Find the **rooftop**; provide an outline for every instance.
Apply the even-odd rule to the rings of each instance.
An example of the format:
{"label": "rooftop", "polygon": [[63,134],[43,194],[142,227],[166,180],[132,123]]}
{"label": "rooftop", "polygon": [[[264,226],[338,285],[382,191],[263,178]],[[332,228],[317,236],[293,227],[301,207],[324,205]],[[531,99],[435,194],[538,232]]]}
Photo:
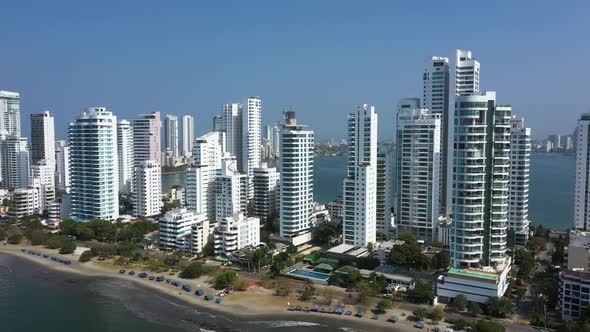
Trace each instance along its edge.
{"label": "rooftop", "polygon": [[465,269],[451,268],[448,273],[450,274],[454,274],[464,276],[476,278],[479,278],[491,280],[496,280],[497,276],[496,273],[492,273],[480,271],[476,271],[469,269]]}

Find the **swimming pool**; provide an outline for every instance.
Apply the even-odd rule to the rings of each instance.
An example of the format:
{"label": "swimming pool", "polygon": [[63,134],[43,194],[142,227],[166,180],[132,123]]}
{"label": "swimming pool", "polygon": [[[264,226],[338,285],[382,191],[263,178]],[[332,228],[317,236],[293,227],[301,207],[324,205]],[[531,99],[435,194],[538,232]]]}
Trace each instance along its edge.
{"label": "swimming pool", "polygon": [[299,269],[295,269],[288,273],[291,274],[296,275],[304,277],[316,279],[323,280],[325,281],[329,279],[330,275],[328,274],[311,271],[303,270]]}

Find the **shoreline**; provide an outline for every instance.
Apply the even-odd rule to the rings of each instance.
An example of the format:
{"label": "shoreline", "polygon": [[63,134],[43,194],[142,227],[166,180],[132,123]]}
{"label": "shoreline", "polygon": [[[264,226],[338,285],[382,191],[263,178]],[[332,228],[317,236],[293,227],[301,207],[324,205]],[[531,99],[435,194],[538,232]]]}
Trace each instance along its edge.
{"label": "shoreline", "polygon": [[[407,320],[408,314],[404,317],[399,314],[403,311],[395,308],[380,316],[379,320],[371,320],[372,315],[368,309],[363,318],[349,316],[309,312],[291,312],[286,310],[288,301],[291,305],[311,306],[311,304],[298,301],[292,296],[286,298],[275,296],[271,290],[258,287],[251,287],[247,290],[242,292],[236,292],[223,298],[223,302],[219,305],[213,301],[206,301],[200,296],[194,295],[194,291],[199,288],[205,289],[205,294],[215,294],[214,290],[206,284],[207,276],[192,280],[180,280],[193,286],[193,292],[185,292],[179,287],[175,287],[169,284],[138,278],[137,274],[143,271],[136,271],[136,276],[130,276],[126,273],[121,275],[117,270],[95,261],[79,263],[77,257],[71,254],[61,255],[54,250],[38,246],[22,245],[6,245],[0,247],[0,252],[20,258],[52,270],[88,278],[100,278],[129,281],[147,291],[154,290],[161,295],[169,296],[180,301],[185,305],[223,315],[237,320],[274,321],[278,318],[287,322],[296,321],[311,322],[321,324],[327,322],[334,326],[345,324],[357,329],[365,329],[373,331],[387,330],[392,331],[411,331],[415,330],[413,321]],[[61,264],[42,257],[29,255],[21,252],[21,248],[31,249],[52,255],[57,255],[72,260],[72,265]],[[394,310],[399,319],[395,324],[385,320],[392,315]],[[440,323],[436,325],[427,324],[427,327],[439,326],[444,332],[447,323]],[[177,279],[179,278],[165,275],[167,277]]]}

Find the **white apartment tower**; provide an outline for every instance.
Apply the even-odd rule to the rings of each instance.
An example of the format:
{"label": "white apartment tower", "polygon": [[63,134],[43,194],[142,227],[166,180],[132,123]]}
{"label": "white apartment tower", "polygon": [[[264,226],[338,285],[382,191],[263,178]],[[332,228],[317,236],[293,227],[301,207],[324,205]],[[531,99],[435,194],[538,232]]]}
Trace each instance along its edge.
{"label": "white apartment tower", "polygon": [[239,173],[237,169],[237,162],[233,156],[226,156],[222,161],[222,165],[221,169],[217,170],[214,187],[215,203],[215,222],[221,222],[226,217],[240,213],[247,214],[247,175],[243,173]]}
{"label": "white apartment tower", "polygon": [[11,190],[18,188],[26,188],[29,181],[29,152],[27,139],[19,137],[15,135],[10,135],[8,136],[0,136],[0,188]]}
{"label": "white apartment tower", "polygon": [[71,196],[72,203],[71,212],[73,217],[82,220],[100,219],[107,220],[116,220],[119,216],[118,185],[117,119],[110,110],[100,107],[94,107],[86,110],[73,122],[69,124],[70,166]]}
{"label": "white apartment tower", "polygon": [[166,115],[164,122],[164,130],[165,150],[167,155],[175,158],[179,156],[179,134],[178,117],[174,115]]}
{"label": "white apartment tower", "polygon": [[237,158],[238,170],[243,170],[242,145],[242,105],[235,103],[233,104],[227,104],[223,105],[222,124],[222,130],[224,130],[226,134],[226,151]]}
{"label": "white apartment tower", "polygon": [[454,63],[456,68],[455,77],[455,94],[461,96],[473,94],[478,94],[480,90],[480,63],[473,58],[471,51],[460,50],[456,50],[455,59]]}
{"label": "white apartment tower", "polygon": [[254,191],[253,206],[253,212],[254,216],[260,218],[261,222],[266,222],[267,218],[275,214],[277,210],[277,202],[280,176],[275,167],[268,167],[268,163],[262,163],[258,168],[254,169],[253,178]]}
{"label": "white apartment tower", "polygon": [[586,113],[581,115],[578,121],[575,133],[576,149],[576,178],[575,193],[574,216],[574,227],[579,230],[590,231],[590,144],[590,113]]}
{"label": "white apartment tower", "polygon": [[133,197],[134,211],[135,216],[142,217],[151,217],[161,214],[162,202],[161,175],[161,168],[159,164],[154,161],[148,160],[140,162],[135,168],[134,174],[135,174]]}
{"label": "white apartment tower", "polygon": [[440,210],[441,178],[441,113],[430,113],[427,109],[420,108],[419,98],[411,98],[400,101],[397,115],[396,160],[397,172],[396,170],[397,180],[396,223],[398,234],[409,232],[416,234],[417,239],[430,243],[436,239],[436,230]]}
{"label": "white apartment tower", "polygon": [[314,152],[314,134],[312,130],[307,129],[302,125],[296,123],[295,112],[285,112],[285,118],[280,137],[280,158],[278,163],[280,174],[280,236],[288,238],[295,246],[311,241],[311,234],[313,199],[313,174]]}
{"label": "white apartment tower", "polygon": [[366,104],[358,107],[357,111],[348,115],[348,161],[347,174],[343,184],[343,203],[344,207],[343,230],[343,243],[359,247],[365,247],[370,243],[376,243],[376,217],[377,155],[377,139],[378,117],[373,106]]}
{"label": "white apartment tower", "polygon": [[160,164],[161,164],[161,152],[160,131],[161,127],[160,112],[151,112],[142,115],[132,121],[133,133],[133,142],[134,164],[137,165],[142,161],[147,160],[153,160]]}
{"label": "white apartment tower", "polygon": [[46,160],[48,164],[55,169],[55,140],[54,117],[50,112],[46,111],[45,112],[33,114],[30,115],[31,123],[31,164],[35,164],[42,160]]}
{"label": "white apartment tower", "polygon": [[133,133],[133,129],[130,122],[126,120],[120,120],[117,125],[117,143],[119,175],[119,191],[128,193],[131,192],[133,180],[134,172]]}
{"label": "white apartment tower", "polygon": [[0,91],[0,135],[15,135],[19,138],[21,134],[20,117],[20,98],[19,93],[15,92],[4,91]]}
{"label": "white apartment tower", "polygon": [[248,177],[248,197],[250,200],[253,196],[253,170],[259,166],[261,161],[261,127],[262,105],[261,98],[254,96],[246,98],[246,102],[242,110],[243,113],[242,118],[242,150],[243,148],[242,157],[243,161],[242,162],[243,167],[242,172],[247,173]]}
{"label": "white apartment tower", "polygon": [[260,245],[260,219],[253,217],[244,217],[242,213],[224,218],[220,223],[214,234],[214,251],[216,256],[225,257],[229,257],[234,252],[243,248],[250,246],[254,247]]}
{"label": "white apartment tower", "polygon": [[185,157],[191,157],[192,155],[193,145],[195,136],[194,121],[194,117],[185,114],[182,118],[182,155]]}
{"label": "white apartment tower", "polygon": [[511,122],[510,141],[510,176],[508,204],[508,228],[514,232],[514,244],[517,246],[526,246],[529,235],[529,226],[530,222],[528,216],[529,178],[531,149],[532,145],[531,140],[531,129],[524,127],[524,118],[513,117]]}
{"label": "white apartment tower", "polygon": [[56,178],[55,182],[56,188],[67,193],[71,192],[70,191],[70,183],[69,160],[70,148],[66,140],[58,140],[55,144],[55,148],[56,172],[55,176]]}
{"label": "white apartment tower", "polygon": [[212,130],[215,131],[219,131],[224,130],[224,123],[223,125],[224,117],[221,115],[215,115],[212,122],[213,124]]}
{"label": "white apartment tower", "polygon": [[394,228],[394,222],[392,213],[393,191],[393,159],[393,153],[386,151],[379,151],[378,148],[377,161],[377,168],[376,175],[377,179],[376,184],[376,231],[386,238],[390,238],[393,234]]}
{"label": "white apartment tower", "polygon": [[455,147],[453,151],[453,198],[451,246],[451,265],[456,268],[479,267],[482,260],[485,265],[500,267],[507,263],[506,254],[508,210],[511,108],[506,106],[496,106],[496,92],[487,92],[478,94],[456,97],[454,110],[455,126],[453,141]]}

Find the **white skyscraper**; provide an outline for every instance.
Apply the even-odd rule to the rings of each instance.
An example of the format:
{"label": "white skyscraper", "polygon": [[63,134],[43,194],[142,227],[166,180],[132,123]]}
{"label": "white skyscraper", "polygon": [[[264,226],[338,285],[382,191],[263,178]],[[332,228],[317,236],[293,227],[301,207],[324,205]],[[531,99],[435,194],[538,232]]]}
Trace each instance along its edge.
{"label": "white skyscraper", "polygon": [[0,91],[0,135],[15,135],[19,138],[21,134],[20,117],[20,98],[19,93],[16,92]]}
{"label": "white skyscraper", "polygon": [[418,239],[430,243],[437,238],[435,230],[438,223],[441,188],[440,189],[441,167],[441,113],[431,113],[426,109],[420,108],[418,98],[400,100],[397,117],[397,137],[396,142],[397,162],[397,181],[396,223],[398,234],[409,232],[414,233]]}
{"label": "white skyscraper", "polygon": [[56,178],[55,182],[56,188],[67,193],[71,192],[70,191],[70,183],[69,162],[69,158],[70,148],[66,140],[58,140],[55,144],[55,148],[56,172],[55,176]]}
{"label": "white skyscraper", "polygon": [[195,135],[194,124],[194,118],[189,115],[184,115],[182,118],[182,154],[184,157],[188,157],[192,156],[192,152]]}
{"label": "white skyscraper", "polygon": [[213,125],[212,129],[213,131],[217,131],[224,130],[224,116],[220,115],[215,115],[213,118]]}
{"label": "white skyscraper", "polygon": [[280,176],[275,167],[268,167],[267,163],[262,163],[259,168],[254,169],[253,180],[254,189],[253,208],[253,215],[260,218],[261,222],[266,222],[267,218],[275,214],[277,210],[277,201]]}
{"label": "white skyscraper", "polygon": [[393,177],[392,179],[394,165],[393,160],[394,156],[392,152],[388,151],[378,151],[377,158],[377,169],[376,174],[377,178],[376,185],[376,231],[386,238],[390,238],[392,235],[394,225],[392,212],[393,198]]}
{"label": "white skyscraper", "polygon": [[250,200],[253,196],[253,170],[259,166],[261,161],[261,116],[262,111],[261,98],[253,96],[247,98],[243,109],[242,122],[242,137],[243,141],[242,146],[243,151],[242,154],[243,161],[242,162],[243,167],[242,172],[247,173],[248,177],[248,197]]}
{"label": "white skyscraper", "polygon": [[289,238],[295,246],[310,241],[311,236],[313,198],[313,173],[314,151],[314,133],[296,122],[295,112],[285,112],[285,122],[281,130],[280,141],[281,156],[279,160],[280,182],[280,236]]}
{"label": "white skyscraper", "polygon": [[524,127],[524,119],[513,117],[512,122],[510,136],[510,177],[508,203],[508,228],[514,232],[514,244],[518,246],[526,246],[529,235],[528,203],[529,191],[530,158],[531,154],[531,129]]}
{"label": "white skyscraper", "polygon": [[147,161],[143,161],[136,167],[134,173],[135,175],[133,197],[134,209],[134,214],[139,217],[150,217],[158,215],[161,213],[162,201],[161,178],[161,166],[154,161],[148,160]]}
{"label": "white skyscraper", "polygon": [[69,126],[70,162],[71,195],[72,203],[71,216],[81,220],[101,219],[106,220],[116,220],[119,215],[118,186],[117,129],[117,120],[110,110],[100,107],[94,107],[86,110],[73,122]]}
{"label": "white skyscraper", "polygon": [[165,149],[166,155],[175,158],[179,156],[179,134],[178,117],[174,115],[166,115],[164,122],[164,131]]}
{"label": "white skyscraper", "polygon": [[233,104],[227,104],[223,105],[222,124],[222,128],[226,133],[226,151],[237,158],[238,170],[243,170],[242,161],[242,104]]}
{"label": "white skyscraper", "polygon": [[54,181],[55,182],[54,162],[48,162],[44,159],[40,159],[36,164],[31,166],[31,170],[29,178],[29,186],[27,187],[37,190],[39,199],[39,211],[41,212],[45,211],[56,198]]}
{"label": "white skyscraper", "polygon": [[452,266],[457,268],[476,267],[483,261],[485,265],[498,266],[506,263],[507,225],[508,215],[510,138],[511,116],[511,107],[496,106],[496,95],[494,91],[466,96],[460,96],[456,98],[454,139],[453,186],[453,222],[451,240],[451,258]]}
{"label": "white skyscraper", "polygon": [[471,51],[460,50],[456,50],[455,60],[454,62],[456,70],[454,77],[455,81],[455,93],[460,96],[480,93],[480,65],[478,61],[473,58]]}
{"label": "white skyscraper", "polygon": [[0,188],[11,190],[18,188],[26,188],[29,181],[29,152],[27,139],[19,137],[15,135],[10,135],[8,136],[0,136],[0,174],[1,184]]}
{"label": "white skyscraper", "polygon": [[126,120],[120,120],[117,125],[117,142],[119,177],[119,191],[126,192],[131,192],[134,174],[133,129],[130,122]]}
{"label": "white skyscraper", "polygon": [[348,165],[347,174],[343,186],[343,200],[344,210],[352,213],[344,213],[343,224],[343,243],[360,247],[365,247],[370,243],[376,243],[376,215],[377,153],[377,125],[378,117],[373,106],[367,104],[358,107],[357,111],[348,115]]}
{"label": "white skyscraper", "polygon": [[216,172],[220,169],[225,148],[225,133],[221,131],[214,131],[199,137],[195,142],[193,149],[194,164],[186,169],[186,199],[188,208],[202,214],[205,214],[210,221],[215,221],[215,196],[214,196]]}
{"label": "white skyscraper", "polygon": [[221,222],[226,217],[240,213],[247,214],[247,175],[243,173],[239,173],[237,169],[237,163],[234,156],[227,156],[222,161],[221,169],[217,170],[214,187],[215,203],[215,222]]}
{"label": "white skyscraper", "polygon": [[160,112],[150,112],[139,116],[139,118],[132,121],[133,133],[133,142],[134,164],[137,165],[142,161],[149,160],[155,161],[161,165],[161,152],[160,131],[161,127]]}
{"label": "white skyscraper", "polygon": [[576,178],[575,193],[574,216],[574,227],[579,230],[590,231],[590,170],[589,166],[590,158],[590,113],[586,113],[581,115],[578,121],[576,129]]}
{"label": "white skyscraper", "polygon": [[55,141],[54,118],[50,112],[46,111],[44,113],[30,114],[31,124],[31,164],[35,164],[41,160],[47,160],[47,163],[55,169]]}

